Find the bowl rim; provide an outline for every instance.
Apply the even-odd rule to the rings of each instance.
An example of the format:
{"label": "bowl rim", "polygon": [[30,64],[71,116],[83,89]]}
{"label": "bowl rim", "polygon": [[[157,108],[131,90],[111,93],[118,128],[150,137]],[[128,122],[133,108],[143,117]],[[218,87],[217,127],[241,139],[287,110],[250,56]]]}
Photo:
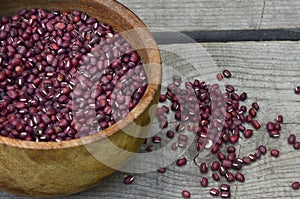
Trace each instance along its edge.
{"label": "bowl rim", "polygon": [[[121,3],[115,0],[88,0],[100,4],[101,4],[117,12],[123,16],[126,16],[126,19],[133,28],[141,28],[147,31],[144,31],[142,36],[146,38],[148,42],[152,42],[152,47],[156,47],[151,49],[151,56],[154,56],[155,60],[155,63],[150,63],[158,66],[150,72],[150,77],[154,78],[155,78],[155,83],[148,84],[147,88],[143,96],[137,105],[122,119],[116,123],[112,126],[95,134],[75,139],[65,141],[57,142],[41,142],[27,141],[10,138],[4,136],[0,136],[0,144],[18,148],[27,149],[44,150],[63,149],[82,146],[84,145],[93,143],[100,140],[104,137],[109,137],[115,134],[122,129],[128,126],[138,118],[151,104],[155,99],[155,93],[160,91],[161,78],[162,72],[161,65],[162,63],[160,53],[157,45],[152,34],[143,21],[132,11],[127,7]],[[146,49],[147,54],[149,55],[149,50]],[[150,83],[153,80],[150,78]]]}

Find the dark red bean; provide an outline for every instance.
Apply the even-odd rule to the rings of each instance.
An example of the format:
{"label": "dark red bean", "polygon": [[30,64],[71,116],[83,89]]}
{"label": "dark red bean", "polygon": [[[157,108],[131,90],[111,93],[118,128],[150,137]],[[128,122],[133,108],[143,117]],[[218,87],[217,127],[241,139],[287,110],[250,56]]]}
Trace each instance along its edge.
{"label": "dark red bean", "polygon": [[206,162],[202,162],[200,165],[200,172],[203,173],[207,173],[208,171],[208,167]]}
{"label": "dark red bean", "polygon": [[51,122],[50,117],[49,119],[48,115],[44,114],[42,114],[41,119],[46,125],[50,124]]}
{"label": "dark red bean", "polygon": [[275,138],[276,138],[280,137],[280,132],[277,130],[271,130],[273,131],[269,131],[269,133],[270,137]]}
{"label": "dark red bean", "polygon": [[219,152],[220,145],[216,144],[216,146],[215,144],[211,150],[212,153],[215,154]]}
{"label": "dark red bean", "polygon": [[256,159],[260,159],[260,158],[262,154],[258,149],[254,155]]}
{"label": "dark red bean", "polygon": [[236,158],[236,154],[234,153],[229,153],[227,157],[227,160],[234,161]]}
{"label": "dark red bean", "polygon": [[231,168],[232,166],[232,161],[228,160],[223,160],[221,165],[225,168]]}
{"label": "dark red bean", "polygon": [[161,137],[157,136],[156,136],[152,138],[152,142],[157,143],[161,143]]}
{"label": "dark red bean", "polygon": [[289,139],[288,137],[288,142],[291,146],[292,145],[296,142],[296,136],[294,134],[290,134]]}
{"label": "dark red bean", "polygon": [[234,160],[232,166],[233,169],[237,170],[241,170],[242,168],[242,162],[240,162],[236,160]]}
{"label": "dark red bean", "polygon": [[219,191],[219,190],[215,188],[211,188],[210,190],[210,194],[213,196],[218,196],[220,192]]}
{"label": "dark red bean", "polygon": [[292,184],[291,186],[293,190],[297,190],[300,189],[300,183],[297,181],[293,183]]}
{"label": "dark red bean", "polygon": [[133,183],[134,179],[134,176],[130,175],[128,175],[128,176],[124,178],[124,184],[128,185]]}
{"label": "dark red bean", "polygon": [[167,169],[164,167],[160,168],[156,171],[160,173],[165,173]]}
{"label": "dark red bean", "polygon": [[17,102],[16,104],[15,102],[15,107],[20,110],[21,109],[22,109],[26,108],[26,104],[23,102]]}
{"label": "dark red bean", "polygon": [[221,161],[227,158],[226,157],[221,151],[220,153],[219,151],[218,156],[219,161]]}
{"label": "dark red bean", "polygon": [[220,189],[222,191],[230,191],[230,185],[226,184],[221,184]]}
{"label": "dark red bean", "polygon": [[211,170],[214,171],[218,171],[220,167],[220,163],[217,161],[213,161],[215,162],[212,162],[211,166]]}
{"label": "dark red bean", "polygon": [[240,96],[240,100],[243,101],[245,101],[247,98],[247,93],[243,92]]}
{"label": "dark red bean", "polygon": [[221,176],[225,176],[227,172],[226,167],[225,169],[222,165],[219,170],[219,172]]}
{"label": "dark red bean", "polygon": [[257,102],[253,102],[252,104],[252,108],[254,108],[257,112],[260,108]]}
{"label": "dark red bean", "polygon": [[166,133],[166,136],[171,139],[174,138],[175,134],[174,131],[170,130],[169,129]]}
{"label": "dark red bean", "polygon": [[207,187],[208,185],[208,179],[204,177],[201,179],[201,186],[203,187]]}
{"label": "dark red bean", "polygon": [[165,102],[167,98],[167,96],[163,94],[161,94],[159,100],[159,102]]}
{"label": "dark red bean", "polygon": [[244,182],[245,180],[245,178],[243,174],[239,172],[237,172],[235,176],[235,179],[240,182]]}
{"label": "dark red bean", "polygon": [[220,179],[219,175],[217,173],[213,173],[212,176],[212,177],[214,180],[215,181],[219,181]]}
{"label": "dark red bean", "polygon": [[250,164],[251,163],[251,159],[248,157],[243,157],[243,163],[246,164]]}
{"label": "dark red bean", "polygon": [[266,126],[267,130],[270,131],[274,130],[275,128],[275,127],[274,123],[270,122],[268,122]]}
{"label": "dark red bean", "polygon": [[182,193],[182,197],[185,198],[190,198],[191,197],[191,193],[189,191],[185,190],[183,190]]}
{"label": "dark red bean", "polygon": [[239,138],[239,136],[237,135],[232,135],[229,140],[229,141],[233,144],[237,142],[238,142]]}
{"label": "dark red bean", "polygon": [[222,81],[223,79],[223,75],[220,73],[219,73],[216,75],[217,79],[217,80]]}
{"label": "dark red bean", "polygon": [[233,146],[228,146],[227,149],[227,153],[235,153],[236,152],[236,148]]}
{"label": "dark red bean", "polygon": [[296,86],[298,87],[294,87],[296,88],[294,90],[295,94],[300,94],[300,86]]}
{"label": "dark red bean", "polygon": [[226,91],[231,92],[231,93],[235,91],[235,88],[231,85],[226,85]]}
{"label": "dark red bean", "polygon": [[282,115],[278,115],[277,120],[277,122],[282,123],[283,123],[283,116]]}
{"label": "dark red bean", "polygon": [[228,182],[234,182],[235,180],[235,178],[233,174],[229,172],[227,173],[225,174],[227,175],[225,175]]}
{"label": "dark red bean", "polygon": [[224,77],[229,78],[232,76],[231,72],[228,70],[224,70],[223,73]]}
{"label": "dark red bean", "polygon": [[63,119],[59,121],[58,126],[61,128],[67,128],[69,124],[68,120],[64,119]]}
{"label": "dark red bean", "polygon": [[261,128],[261,124],[256,120],[252,120],[251,124],[252,124],[253,127],[257,130]]}
{"label": "dark red bean", "polygon": [[252,109],[249,109],[249,114],[252,118],[256,117],[257,113],[256,115],[256,112],[254,108],[250,108]]}
{"label": "dark red bean", "polygon": [[262,154],[266,154],[267,152],[267,150],[265,146],[261,145],[258,147],[258,149],[261,153]]}
{"label": "dark red bean", "polygon": [[150,145],[146,147],[146,151],[149,152],[153,151],[154,147]]}
{"label": "dark red bean", "polygon": [[179,166],[180,167],[186,165],[187,163],[187,159],[185,158],[182,158],[178,159],[176,163],[178,167]]}
{"label": "dark red bean", "polygon": [[299,150],[300,148],[300,142],[295,142],[293,146],[295,150]]}
{"label": "dark red bean", "polygon": [[230,198],[231,197],[231,193],[228,191],[222,191],[221,194],[221,198]]}
{"label": "dark red bean", "polygon": [[281,129],[281,123],[277,122],[275,122],[274,125],[275,130],[276,130],[280,131]]}

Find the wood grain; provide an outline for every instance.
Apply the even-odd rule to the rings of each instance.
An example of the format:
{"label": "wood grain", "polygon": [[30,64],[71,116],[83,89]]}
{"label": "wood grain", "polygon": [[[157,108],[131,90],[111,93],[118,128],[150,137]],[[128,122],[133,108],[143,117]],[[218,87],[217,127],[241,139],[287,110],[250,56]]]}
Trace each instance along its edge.
{"label": "wood grain", "polygon": [[[231,43],[218,43],[202,44],[219,67],[208,67],[211,63],[203,50],[198,44],[161,46],[163,59],[164,67],[171,66],[176,70],[182,71],[185,76],[206,78],[217,71],[221,71],[226,68],[232,71],[233,79],[226,79],[224,83],[237,86],[238,92],[247,91],[249,98],[245,103],[249,105],[253,101],[258,101],[261,107],[258,118],[264,126],[268,121],[273,121],[279,113],[284,114],[284,123],[280,139],[270,139],[263,129],[255,133],[253,138],[246,140],[242,140],[238,146],[240,157],[252,153],[261,144],[265,144],[269,150],[278,149],[282,152],[278,159],[270,157],[269,153],[260,160],[243,169],[246,179],[246,183],[233,183],[232,188],[233,198],[245,199],[266,198],[300,198],[300,192],[291,190],[290,186],[293,181],[300,180],[300,166],[299,151],[294,151],[286,142],[289,133],[294,133],[300,137],[300,127],[299,123],[300,111],[300,96],[293,94],[293,88],[300,83],[299,77],[300,73],[299,62],[300,42],[235,42]],[[196,165],[190,161],[187,165],[181,168],[176,167],[174,163],[169,166],[165,175],[154,172],[143,174],[136,174],[134,184],[126,186],[122,182],[126,173],[119,172],[110,177],[93,189],[82,193],[64,198],[66,199],[99,198],[112,199],[155,198],[168,199],[181,198],[181,190],[188,189],[192,194],[192,199],[211,198],[208,192],[209,188],[200,188],[200,181],[201,175]],[[203,60],[199,65],[202,69],[201,74],[197,74],[196,65],[191,64],[192,60]],[[2,192],[0,197],[4,199],[22,199]],[[185,51],[190,63],[173,52]],[[195,154],[188,150],[186,155],[190,160]],[[210,181],[209,187],[217,186],[217,183]],[[170,77],[166,74],[163,81],[168,81]],[[213,159],[209,156],[205,159],[209,162]],[[174,49],[167,53],[166,49]]]}
{"label": "wood grain", "polygon": [[276,29],[299,28],[300,26],[299,18],[300,14],[299,10],[300,6],[300,1],[289,0],[285,1],[279,0],[244,0],[240,1],[218,0],[155,0],[151,1],[145,0],[138,0],[134,1],[128,0],[118,0],[132,10],[150,27],[154,30],[157,28],[163,28],[159,31],[165,31],[168,29],[178,31],[196,31],[219,30],[246,30],[251,29],[255,30],[262,29]]}

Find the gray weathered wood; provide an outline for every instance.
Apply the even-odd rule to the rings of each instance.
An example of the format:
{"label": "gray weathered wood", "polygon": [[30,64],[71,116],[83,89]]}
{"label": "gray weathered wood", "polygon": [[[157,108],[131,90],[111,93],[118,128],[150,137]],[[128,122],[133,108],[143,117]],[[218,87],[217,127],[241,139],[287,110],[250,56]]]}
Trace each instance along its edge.
{"label": "gray weathered wood", "polygon": [[[183,72],[186,77],[199,77],[203,80],[214,76],[216,71],[221,71],[226,68],[232,71],[234,78],[224,80],[224,83],[237,86],[238,92],[246,91],[250,98],[245,102],[250,105],[252,101],[258,101],[261,107],[258,117],[264,127],[267,121],[273,121],[279,113],[284,114],[284,123],[281,136],[278,140],[269,138],[263,129],[255,133],[253,138],[241,141],[238,147],[241,156],[254,152],[257,146],[264,143],[269,149],[280,149],[282,155],[277,159],[270,157],[269,153],[260,160],[242,170],[246,178],[246,183],[233,183],[232,190],[233,198],[245,199],[256,198],[300,198],[300,192],[291,190],[290,186],[293,181],[300,180],[300,166],[299,151],[294,151],[286,142],[289,133],[294,133],[300,137],[300,127],[299,123],[300,111],[300,96],[293,94],[293,88],[300,83],[299,77],[300,73],[300,56],[300,42],[239,42],[234,43],[220,43],[202,44],[219,67],[214,67],[198,44],[161,46],[160,49],[169,49],[169,52],[162,51],[162,55],[165,66],[171,66],[175,69]],[[125,186],[122,182],[125,173],[119,172],[110,177],[93,189],[73,196],[65,197],[67,199],[79,199],[86,198],[90,199],[103,198],[111,199],[156,198],[168,199],[181,198],[181,190],[188,189],[192,194],[192,198],[210,198],[208,191],[210,187],[219,185],[211,180],[208,188],[199,187],[201,175],[196,165],[191,160],[187,165],[181,168],[176,167],[174,163],[169,166],[165,175],[154,172],[143,174],[136,174],[134,184]],[[200,60],[200,65],[196,66],[177,56],[173,52],[186,52],[189,61]],[[0,193],[0,197],[4,199],[22,199],[5,193]],[[197,74],[196,67],[201,67],[201,74]],[[188,153],[187,158],[193,158],[194,153]],[[211,155],[206,160],[211,161]]]}
{"label": "gray weathered wood", "polygon": [[294,28],[299,28],[300,24],[299,20],[300,14],[300,1],[288,0],[284,1],[280,0],[244,0],[240,1],[218,0],[155,0],[151,1],[147,0],[138,0],[134,1],[130,0],[118,0],[132,10],[150,27],[154,30],[156,28],[163,28],[165,32],[168,29],[179,31],[192,31],[223,30],[273,29]]}

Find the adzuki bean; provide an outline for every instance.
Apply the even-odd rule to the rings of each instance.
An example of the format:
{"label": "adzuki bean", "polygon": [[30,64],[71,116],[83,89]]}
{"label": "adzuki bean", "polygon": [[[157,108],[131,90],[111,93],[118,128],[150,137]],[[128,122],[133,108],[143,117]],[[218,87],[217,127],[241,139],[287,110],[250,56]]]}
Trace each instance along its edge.
{"label": "adzuki bean", "polygon": [[[29,141],[44,142],[57,142],[74,139],[93,134],[111,126],[128,114],[139,102],[147,88],[147,77],[140,57],[130,44],[123,39],[120,34],[116,32],[108,25],[98,21],[79,11],[66,12],[62,13],[33,8],[29,10],[24,9],[9,18],[3,16],[0,20],[1,25],[0,36],[0,117],[12,118],[10,122],[0,119],[0,134],[7,137]],[[93,122],[93,112],[96,112],[95,122]],[[161,96],[160,100],[164,101],[167,96]],[[167,121],[162,125],[166,127]],[[12,117],[18,114],[18,118]],[[14,126],[19,123],[23,125]]]}

